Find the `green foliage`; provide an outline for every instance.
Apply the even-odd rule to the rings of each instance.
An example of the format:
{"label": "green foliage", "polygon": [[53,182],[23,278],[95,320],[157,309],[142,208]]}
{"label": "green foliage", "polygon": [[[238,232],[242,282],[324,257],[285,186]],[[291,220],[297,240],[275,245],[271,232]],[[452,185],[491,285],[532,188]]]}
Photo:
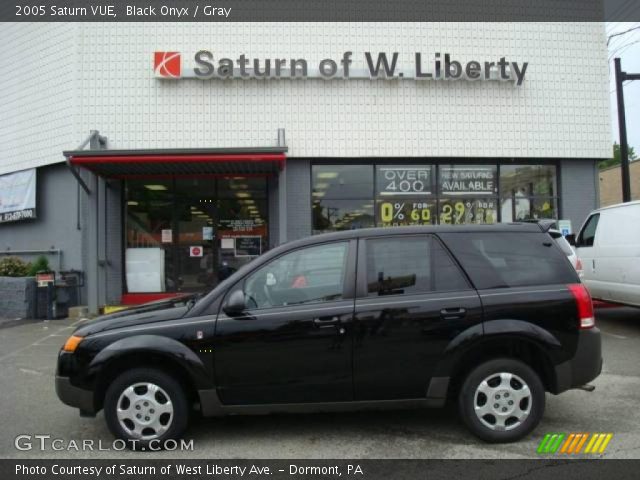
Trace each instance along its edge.
{"label": "green foliage", "polygon": [[30,267],[30,264],[24,261],[17,257],[7,257],[0,260],[0,276],[15,277],[21,277],[28,276]]}
{"label": "green foliage", "polygon": [[49,264],[48,260],[45,256],[41,255],[42,256],[37,257],[35,261],[30,266],[28,276],[35,276],[37,272],[44,271],[49,271]]}
{"label": "green foliage", "polygon": [[[599,162],[598,165],[600,169],[604,169],[610,167],[620,165],[621,163],[620,145],[614,142],[613,147],[613,158]],[[637,156],[635,152],[633,147],[628,147],[628,153],[629,161],[633,161],[637,159]]]}

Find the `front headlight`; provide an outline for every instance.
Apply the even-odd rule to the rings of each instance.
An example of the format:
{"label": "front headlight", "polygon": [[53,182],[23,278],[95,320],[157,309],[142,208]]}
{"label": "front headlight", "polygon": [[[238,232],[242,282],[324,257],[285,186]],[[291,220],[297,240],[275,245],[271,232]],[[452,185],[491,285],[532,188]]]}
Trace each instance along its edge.
{"label": "front headlight", "polygon": [[66,352],[74,352],[80,343],[83,339],[83,337],[73,335],[68,338],[63,347],[62,350]]}

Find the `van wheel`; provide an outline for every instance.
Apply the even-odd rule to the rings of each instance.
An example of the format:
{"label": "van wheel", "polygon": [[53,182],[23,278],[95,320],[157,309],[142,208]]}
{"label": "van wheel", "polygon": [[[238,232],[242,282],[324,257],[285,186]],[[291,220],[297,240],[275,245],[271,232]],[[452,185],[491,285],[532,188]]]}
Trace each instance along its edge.
{"label": "van wheel", "polygon": [[189,405],[182,386],[172,377],[158,370],[146,368],[137,368],[123,373],[112,382],[105,395],[104,408],[106,422],[113,435],[125,441],[128,447],[136,450],[163,449],[165,440],[179,438],[187,427],[189,412]]}
{"label": "van wheel", "polygon": [[517,360],[506,358],[501,358],[485,362],[471,371],[463,382],[459,397],[459,412],[464,422],[471,432],[482,440],[493,443],[513,442],[520,439],[532,431],[538,424],[542,417],[545,406],[545,390],[540,378],[529,366]]}

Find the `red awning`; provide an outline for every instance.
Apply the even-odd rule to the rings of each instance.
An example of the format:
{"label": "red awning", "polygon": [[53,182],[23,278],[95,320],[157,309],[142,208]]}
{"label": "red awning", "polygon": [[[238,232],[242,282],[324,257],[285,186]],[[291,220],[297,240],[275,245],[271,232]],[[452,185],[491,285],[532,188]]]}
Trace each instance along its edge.
{"label": "red awning", "polygon": [[101,176],[112,178],[160,177],[167,176],[197,176],[272,175],[283,169],[285,164],[285,148],[274,148],[262,150],[240,151],[236,148],[217,151],[190,150],[119,151],[113,150],[63,152],[72,165],[85,168]]}

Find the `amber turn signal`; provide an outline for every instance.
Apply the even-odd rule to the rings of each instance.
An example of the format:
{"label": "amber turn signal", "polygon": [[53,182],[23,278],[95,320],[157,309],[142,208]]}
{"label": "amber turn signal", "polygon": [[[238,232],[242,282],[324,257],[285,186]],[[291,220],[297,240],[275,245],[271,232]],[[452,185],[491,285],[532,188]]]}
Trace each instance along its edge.
{"label": "amber turn signal", "polygon": [[75,351],[77,347],[83,339],[83,337],[73,335],[68,338],[63,347],[62,350],[68,352],[73,352]]}

